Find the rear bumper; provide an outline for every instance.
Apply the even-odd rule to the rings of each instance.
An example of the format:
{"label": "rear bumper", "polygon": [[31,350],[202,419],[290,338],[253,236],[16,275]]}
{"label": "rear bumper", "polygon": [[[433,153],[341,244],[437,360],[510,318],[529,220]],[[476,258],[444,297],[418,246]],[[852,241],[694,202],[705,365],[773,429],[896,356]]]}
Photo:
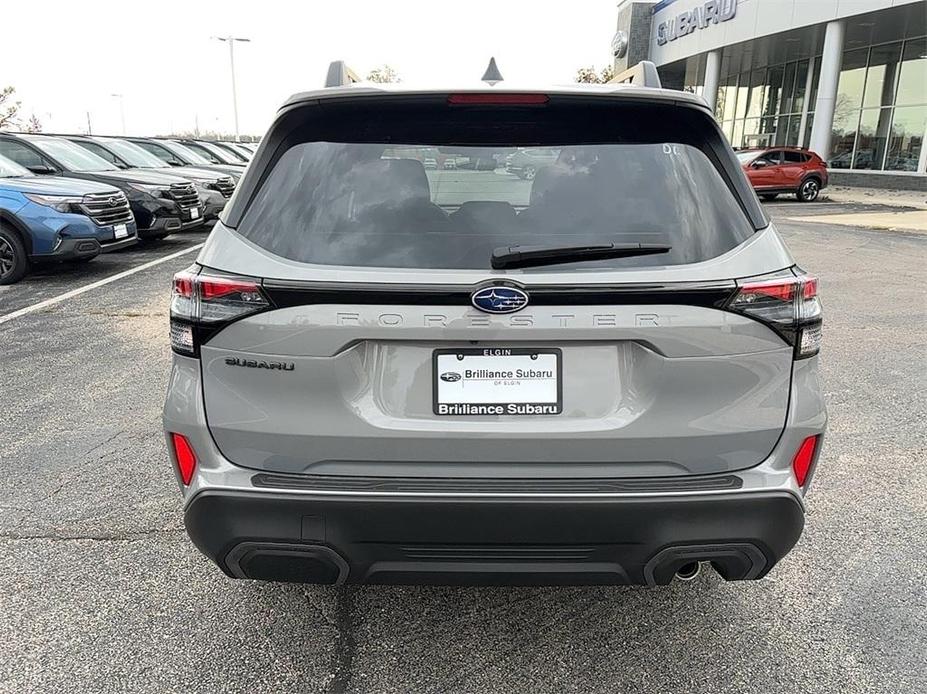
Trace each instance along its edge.
{"label": "rear bumper", "polygon": [[231,577],[318,583],[468,584],[556,585],[583,584],[667,584],[683,564],[709,560],[727,581],[762,578],[797,542],[804,524],[803,504],[790,492],[754,492],[599,498],[338,496],[262,491],[253,492],[204,490],[190,500],[185,513],[186,529],[195,545]]}

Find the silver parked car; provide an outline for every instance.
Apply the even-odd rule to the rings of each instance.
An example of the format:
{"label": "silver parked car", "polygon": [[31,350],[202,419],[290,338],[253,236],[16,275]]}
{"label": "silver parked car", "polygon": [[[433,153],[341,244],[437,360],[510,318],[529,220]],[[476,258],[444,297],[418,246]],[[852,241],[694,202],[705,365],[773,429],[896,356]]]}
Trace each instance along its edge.
{"label": "silver parked car", "polygon": [[[293,96],[282,108],[195,264],[174,278],[170,328],[174,357],[163,422],[184,501],[186,529],[194,543],[231,577],[318,583],[662,584],[693,576],[704,562],[728,580],[761,578],[794,546],[803,528],[805,501],[827,421],[817,372],[822,320],[816,280],[798,267],[762,209],[729,145],[700,96],[632,84],[558,86],[541,93],[482,86],[466,91],[411,91],[401,85],[339,86]],[[499,168],[431,182],[415,152],[430,146],[447,156],[502,160],[528,146],[551,151],[550,161],[525,182]]]}

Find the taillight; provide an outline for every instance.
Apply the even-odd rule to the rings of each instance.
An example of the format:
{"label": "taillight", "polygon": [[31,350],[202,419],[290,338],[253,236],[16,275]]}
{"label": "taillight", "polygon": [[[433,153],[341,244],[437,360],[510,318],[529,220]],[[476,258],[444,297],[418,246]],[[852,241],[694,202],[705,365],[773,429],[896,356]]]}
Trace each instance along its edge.
{"label": "taillight", "polygon": [[170,312],[170,328],[172,349],[177,353],[189,356],[198,356],[200,345],[213,334],[232,321],[269,308],[271,304],[262,291],[259,281],[250,278],[227,275],[212,274],[207,271],[201,271],[195,266],[174,275]]}
{"label": "taillight", "polygon": [[737,292],[727,305],[727,309],[747,315],[768,325],[778,333],[790,344],[794,346],[796,359],[807,358],[819,352],[822,334],[822,309],[817,294],[817,279],[803,274],[795,274],[791,272],[771,276],[751,278],[739,282]]}
{"label": "taillight", "polygon": [[799,486],[804,486],[814,458],[819,438],[819,436],[815,435],[806,438],[802,443],[793,460],[792,466],[794,475]]}
{"label": "taillight", "polygon": [[174,457],[181,480],[185,486],[189,485],[195,471],[197,460],[192,447],[188,439],[183,435],[176,433],[170,433],[173,449]]}

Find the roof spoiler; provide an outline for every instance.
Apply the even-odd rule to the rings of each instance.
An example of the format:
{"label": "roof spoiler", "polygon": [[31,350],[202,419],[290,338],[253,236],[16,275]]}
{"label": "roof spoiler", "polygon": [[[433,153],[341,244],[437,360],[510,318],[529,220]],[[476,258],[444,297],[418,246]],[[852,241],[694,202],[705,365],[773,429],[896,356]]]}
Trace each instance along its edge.
{"label": "roof spoiler", "polygon": [[641,61],[614,77],[607,83],[612,84],[629,84],[636,86],[654,88],[663,88],[658,71],[654,63],[650,61]]}
{"label": "roof spoiler", "polygon": [[345,62],[340,60],[331,62],[328,68],[327,74],[324,86],[327,88],[345,86],[362,81],[360,77],[352,70],[347,66]]}

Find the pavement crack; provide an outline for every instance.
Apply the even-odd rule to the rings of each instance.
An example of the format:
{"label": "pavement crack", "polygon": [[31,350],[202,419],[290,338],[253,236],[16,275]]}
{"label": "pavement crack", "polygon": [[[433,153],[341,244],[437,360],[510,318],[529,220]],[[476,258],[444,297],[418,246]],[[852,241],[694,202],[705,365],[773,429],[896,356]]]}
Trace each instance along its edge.
{"label": "pavement crack", "polygon": [[169,535],[178,535],[183,532],[180,528],[155,529],[133,533],[120,533],[82,534],[66,535],[50,533],[19,534],[7,532],[0,532],[0,540],[16,541],[39,540],[45,540],[55,542],[86,541],[111,542],[132,542],[142,540],[154,535],[164,534]]}
{"label": "pavement crack", "polygon": [[331,666],[332,678],[326,691],[330,694],[343,694],[347,692],[352,678],[357,645],[354,630],[355,598],[355,586],[342,586],[337,589],[335,611],[336,643]]}

